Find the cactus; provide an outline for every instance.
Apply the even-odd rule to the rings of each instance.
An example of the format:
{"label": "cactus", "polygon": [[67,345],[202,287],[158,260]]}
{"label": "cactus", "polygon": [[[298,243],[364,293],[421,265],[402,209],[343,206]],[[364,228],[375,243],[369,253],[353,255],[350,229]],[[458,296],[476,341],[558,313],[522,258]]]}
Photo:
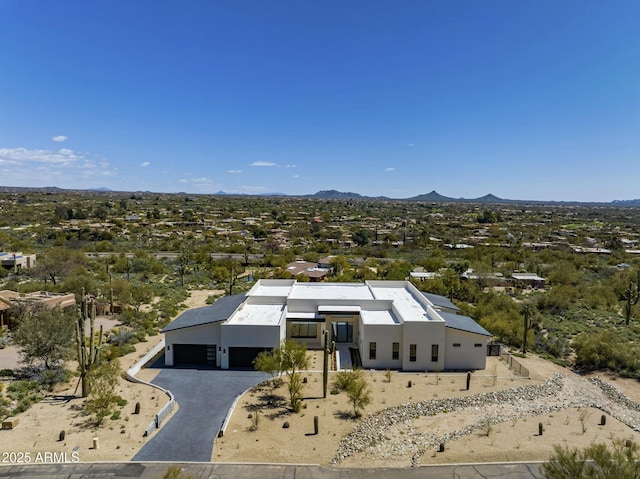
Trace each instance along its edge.
{"label": "cactus", "polygon": [[66,432],[65,430],[61,430],[59,434],[59,440],[60,442],[64,441],[66,436]]}
{"label": "cactus", "polygon": [[[100,363],[100,350],[102,346],[103,336],[103,329],[101,325],[100,332],[97,344],[95,338],[95,304],[91,301],[91,311],[89,312],[89,305],[83,289],[82,296],[81,311],[76,326],[75,336],[77,353],[78,366],[80,373],[80,380],[82,388],[82,397],[88,397],[91,388],[89,380],[89,373]],[[88,345],[84,334],[85,328],[85,324],[88,319],[90,322],[90,333]]]}
{"label": "cactus", "polygon": [[532,307],[530,303],[525,303],[522,308],[524,332],[523,331],[522,354],[526,354],[527,345],[527,341],[528,331],[532,328],[533,324],[531,319]]}
{"label": "cactus", "polygon": [[317,435],[318,435],[319,431],[319,418],[318,416],[314,416],[314,434]]}
{"label": "cactus", "polygon": [[134,414],[140,414],[140,406],[141,408],[140,402],[136,402],[135,407]]}
{"label": "cactus", "polygon": [[631,281],[628,288],[622,292],[621,296],[622,300],[626,300],[625,309],[625,325],[629,325],[631,318],[632,306],[636,305],[640,298],[640,268],[638,271],[638,278],[635,284]]}
{"label": "cactus", "polygon": [[470,388],[471,374],[470,370],[467,374],[466,381],[466,390],[468,391]]}
{"label": "cactus", "polygon": [[543,435],[543,424],[541,421],[538,425],[538,435],[541,436]]}
{"label": "cactus", "polygon": [[323,398],[327,398],[328,374],[330,349],[329,351],[328,331],[324,330],[323,334],[324,338],[324,345],[323,368]]}

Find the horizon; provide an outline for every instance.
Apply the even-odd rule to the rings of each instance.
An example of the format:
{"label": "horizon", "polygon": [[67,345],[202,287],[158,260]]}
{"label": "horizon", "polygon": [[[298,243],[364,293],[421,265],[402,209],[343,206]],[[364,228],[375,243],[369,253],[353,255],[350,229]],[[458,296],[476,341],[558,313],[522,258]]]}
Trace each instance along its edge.
{"label": "horizon", "polygon": [[488,194],[513,201],[607,202],[640,198],[637,186],[640,118],[640,40],[636,27],[640,4],[630,0],[606,4],[592,0],[577,3],[528,0],[516,3],[505,0],[445,2],[408,0],[400,4],[383,1],[301,3],[294,0],[184,3],[167,1],[63,2],[8,0],[0,3],[5,25],[0,34],[0,70],[7,73],[0,78],[0,184],[13,187],[147,191],[163,193],[263,195],[276,192],[298,197],[327,189],[402,200],[435,191],[450,198],[479,198]]}

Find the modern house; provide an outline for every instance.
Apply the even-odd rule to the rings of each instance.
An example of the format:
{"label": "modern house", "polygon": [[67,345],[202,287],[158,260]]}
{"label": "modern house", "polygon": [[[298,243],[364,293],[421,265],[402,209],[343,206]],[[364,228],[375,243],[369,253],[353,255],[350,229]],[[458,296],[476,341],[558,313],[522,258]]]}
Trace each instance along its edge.
{"label": "modern house", "polygon": [[349,346],[358,351],[364,368],[417,371],[472,370],[485,368],[488,341],[492,335],[470,318],[457,314],[458,308],[444,297],[422,292],[408,281],[369,281],[365,283],[301,283],[294,280],[259,280],[248,293],[220,298],[213,305],[186,311],[161,331],[165,334],[165,364],[169,366],[195,363],[223,368],[251,367],[253,359],[262,351],[277,348],[283,339],[288,338],[304,343],[311,349],[324,348],[324,331],[339,346]]}
{"label": "modern house", "polygon": [[10,269],[16,271],[22,269],[26,269],[33,268],[36,264],[36,254],[24,254],[21,252],[0,252],[0,265],[6,269]]}

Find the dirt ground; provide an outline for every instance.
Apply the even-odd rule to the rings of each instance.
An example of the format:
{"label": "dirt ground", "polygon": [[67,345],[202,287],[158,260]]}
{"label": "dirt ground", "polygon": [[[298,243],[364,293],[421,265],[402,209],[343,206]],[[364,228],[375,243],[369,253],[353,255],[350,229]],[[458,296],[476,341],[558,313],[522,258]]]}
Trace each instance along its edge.
{"label": "dirt ground", "polygon": [[[79,397],[80,389],[76,391],[77,379],[65,387],[61,387],[25,412],[17,416],[19,423],[14,430],[0,430],[0,442],[3,454],[9,463],[44,462],[54,454],[66,453],[67,461],[76,460],[81,462],[96,461],[125,461],[131,459],[149,438],[144,438],[143,433],[158,411],[168,400],[167,396],[157,389],[141,384],[133,383],[122,378],[119,382],[117,393],[128,402],[120,410],[120,419],[107,419],[104,425],[96,429],[90,426],[82,412],[83,399]],[[147,342],[135,344],[137,350],[119,359],[123,371],[131,367],[162,339],[161,334],[147,338]],[[218,291],[192,291],[190,297],[184,302],[187,308],[203,306],[210,295],[222,293]],[[137,376],[149,382],[157,374],[157,370],[143,369]],[[134,414],[135,405],[139,401],[141,414]],[[65,441],[58,441],[61,430],[65,431]],[[98,447],[94,448],[94,437],[98,442]],[[73,364],[68,364],[67,368],[74,368]],[[52,461],[57,462],[61,455]],[[3,381],[6,387],[9,381]]]}
{"label": "dirt ground", "polygon": [[[217,439],[212,456],[213,462],[303,463],[331,464],[341,439],[357,425],[352,409],[345,392],[322,399],[322,373],[305,373],[307,379],[304,406],[300,414],[288,412],[286,383],[276,389],[263,384],[246,393],[239,402],[232,416],[224,437]],[[546,460],[553,451],[553,444],[584,447],[594,442],[607,442],[614,438],[640,440],[640,435],[621,422],[607,416],[606,426],[598,426],[602,414],[600,410],[585,408],[568,408],[563,410],[504,422],[447,442],[445,452],[437,452],[435,447],[420,455],[419,464],[538,460]],[[487,369],[473,374],[470,389],[466,392],[466,373],[392,373],[390,383],[383,372],[366,371],[365,375],[374,400],[364,409],[364,415],[393,406],[430,399],[439,399],[490,392],[543,382],[557,372],[572,376],[571,372],[530,354],[523,362],[531,371],[531,379],[515,378],[499,358],[488,358]],[[441,436],[460,429],[478,419],[483,412],[477,409],[412,419],[385,431],[389,444],[380,444],[353,455],[338,464],[347,467],[410,467],[415,448],[401,436],[415,433]],[[640,400],[640,385],[635,381],[617,379],[613,383],[618,389],[636,401]],[[314,435],[314,416],[318,416],[319,434]],[[538,424],[543,423],[544,435],[538,436]],[[289,428],[282,427],[287,421]]]}

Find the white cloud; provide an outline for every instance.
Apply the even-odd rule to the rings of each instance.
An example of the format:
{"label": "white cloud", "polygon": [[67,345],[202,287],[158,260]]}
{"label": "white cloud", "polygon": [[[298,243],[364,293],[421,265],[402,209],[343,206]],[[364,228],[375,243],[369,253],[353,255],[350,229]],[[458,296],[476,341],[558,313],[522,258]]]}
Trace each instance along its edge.
{"label": "white cloud", "polygon": [[296,174],[292,176],[294,177],[292,178],[300,178],[300,175]]}
{"label": "white cloud", "polygon": [[395,170],[395,168],[393,167],[388,167],[387,169],[386,167],[384,171],[387,172],[391,172]]}
{"label": "white cloud", "polygon": [[409,143],[408,145],[409,147],[413,147],[415,145],[413,143]]}
{"label": "white cloud", "polygon": [[[64,188],[84,188],[92,185],[94,179],[97,175],[106,176],[116,175],[117,170],[113,169],[106,159],[87,153],[79,153],[67,148],[62,148],[57,151],[20,148],[0,148],[0,168],[5,167],[7,172],[0,173],[0,177],[8,184],[19,186],[58,186]],[[71,168],[75,168],[71,174]]]}
{"label": "white cloud", "polygon": [[266,161],[257,161],[252,163],[251,162],[250,166],[259,167],[270,167],[277,166],[277,164],[272,162]]}
{"label": "white cloud", "polygon": [[148,161],[146,161],[140,164],[142,165],[139,166],[143,167],[147,167],[150,166],[150,162]]}
{"label": "white cloud", "polygon": [[69,137],[62,135],[58,135],[60,136],[56,136],[52,137],[52,140],[56,142],[63,142],[67,140],[68,138]]}
{"label": "white cloud", "polygon": [[230,169],[232,170],[228,170],[227,173],[232,174],[241,174],[242,172],[242,170]]}
{"label": "white cloud", "polygon": [[296,168],[296,165],[294,164],[288,164],[283,167],[285,168]]}

